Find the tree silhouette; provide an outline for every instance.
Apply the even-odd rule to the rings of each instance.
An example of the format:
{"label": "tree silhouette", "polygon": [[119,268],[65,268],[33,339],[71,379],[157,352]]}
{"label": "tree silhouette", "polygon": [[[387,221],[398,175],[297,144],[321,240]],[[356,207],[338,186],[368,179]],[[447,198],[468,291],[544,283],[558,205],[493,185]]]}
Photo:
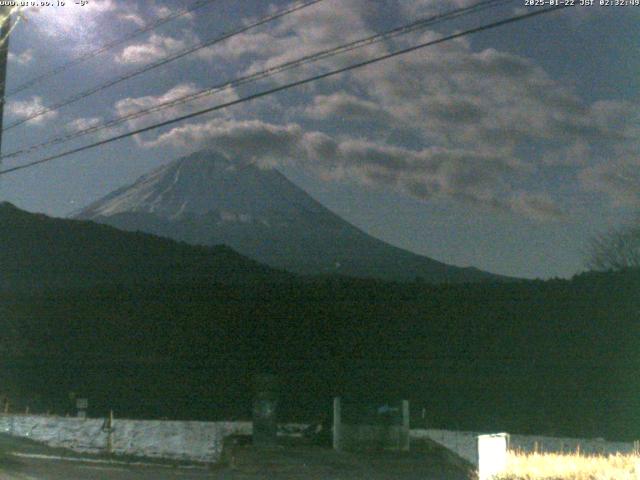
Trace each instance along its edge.
{"label": "tree silhouette", "polygon": [[605,233],[599,235],[592,239],[589,251],[589,257],[587,261],[587,267],[593,270],[606,271],[617,271],[632,268],[640,268],[640,222],[639,224],[631,226],[617,228]]}

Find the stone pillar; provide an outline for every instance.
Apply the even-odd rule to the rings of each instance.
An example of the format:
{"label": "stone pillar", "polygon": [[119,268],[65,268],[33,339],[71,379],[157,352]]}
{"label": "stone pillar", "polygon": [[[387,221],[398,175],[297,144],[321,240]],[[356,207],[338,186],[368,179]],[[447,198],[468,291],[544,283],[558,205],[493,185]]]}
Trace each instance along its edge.
{"label": "stone pillar", "polygon": [[256,376],[254,380],[255,393],[253,407],[253,445],[259,447],[273,447],[277,445],[277,417],[278,395],[278,378],[274,375],[265,374]]}
{"label": "stone pillar", "polygon": [[333,403],[333,446],[334,450],[339,451],[342,449],[342,441],[341,408],[341,397],[335,397]]}
{"label": "stone pillar", "polygon": [[400,442],[399,449],[402,451],[410,451],[410,421],[409,400],[402,400],[401,405],[402,423],[402,427],[400,433]]}
{"label": "stone pillar", "polygon": [[87,398],[77,398],[76,400],[77,416],[78,418],[85,419],[87,418],[88,400]]}

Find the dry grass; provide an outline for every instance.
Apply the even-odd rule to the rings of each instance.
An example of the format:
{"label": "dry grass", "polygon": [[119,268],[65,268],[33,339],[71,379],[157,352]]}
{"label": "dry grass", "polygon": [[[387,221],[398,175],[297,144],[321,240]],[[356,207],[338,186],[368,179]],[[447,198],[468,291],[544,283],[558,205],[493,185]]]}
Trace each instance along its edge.
{"label": "dry grass", "polygon": [[500,480],[640,480],[640,456],[631,455],[588,456],[577,453],[571,454],[527,453],[511,453],[508,457],[507,472],[496,478]]}

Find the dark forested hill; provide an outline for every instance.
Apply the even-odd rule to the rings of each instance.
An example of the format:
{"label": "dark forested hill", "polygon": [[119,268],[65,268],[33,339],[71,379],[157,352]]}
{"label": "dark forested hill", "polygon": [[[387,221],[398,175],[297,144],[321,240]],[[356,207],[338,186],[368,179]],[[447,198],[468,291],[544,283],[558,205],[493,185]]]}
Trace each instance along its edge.
{"label": "dark forested hill", "polygon": [[101,283],[131,285],[156,281],[189,281],[198,279],[225,282],[245,282],[268,278],[273,281],[289,276],[284,273],[261,265],[240,255],[224,246],[210,248],[193,246],[153,236],[148,234],[124,232],[105,225],[71,220],[56,219],[23,211],[8,203],[1,203],[0,208],[0,290],[84,287]]}
{"label": "dark forested hill", "polygon": [[414,412],[426,413],[416,421],[432,427],[623,438],[637,438],[640,433],[640,329],[640,272],[587,274],[572,279],[534,282],[432,286],[418,282],[398,284],[367,280],[329,278],[233,285],[210,281],[174,282],[32,294],[4,294],[0,299],[0,317],[3,323],[3,380],[18,406],[29,402],[31,409],[69,411],[68,391],[81,392],[89,397],[93,415],[103,414],[112,408],[121,416],[213,419],[249,417],[253,374],[270,371],[281,375],[283,419],[316,419],[337,393],[358,398],[409,397]]}
{"label": "dark forested hill", "polygon": [[89,396],[92,415],[103,414],[113,408],[120,416],[215,419],[249,416],[254,374],[271,370],[282,377],[282,417],[306,420],[316,418],[334,395],[408,398],[423,424],[451,428],[634,438],[640,437],[640,294],[640,272],[588,273],[569,280],[433,285],[418,281],[399,283],[331,276],[302,278],[256,264],[227,248],[196,247],[145,234],[123,232],[104,225],[32,215],[4,203],[0,207],[0,351],[4,363],[0,373],[1,394],[8,395],[15,407],[68,412],[70,391]]}

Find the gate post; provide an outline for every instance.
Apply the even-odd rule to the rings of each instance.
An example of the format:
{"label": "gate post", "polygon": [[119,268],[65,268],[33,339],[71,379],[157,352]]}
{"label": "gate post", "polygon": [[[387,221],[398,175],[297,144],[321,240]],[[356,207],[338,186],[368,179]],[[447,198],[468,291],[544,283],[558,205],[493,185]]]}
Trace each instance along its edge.
{"label": "gate post", "polygon": [[402,426],[399,437],[400,441],[399,450],[404,451],[410,451],[410,421],[409,400],[402,400],[401,405],[402,422]]}
{"label": "gate post", "polygon": [[274,375],[265,374],[256,376],[254,381],[255,393],[253,408],[253,442],[254,446],[263,447],[273,447],[277,445],[277,416],[278,394],[278,378]]}
{"label": "gate post", "polygon": [[335,397],[333,403],[333,446],[334,450],[339,451],[342,449],[342,439],[341,416],[341,397]]}

